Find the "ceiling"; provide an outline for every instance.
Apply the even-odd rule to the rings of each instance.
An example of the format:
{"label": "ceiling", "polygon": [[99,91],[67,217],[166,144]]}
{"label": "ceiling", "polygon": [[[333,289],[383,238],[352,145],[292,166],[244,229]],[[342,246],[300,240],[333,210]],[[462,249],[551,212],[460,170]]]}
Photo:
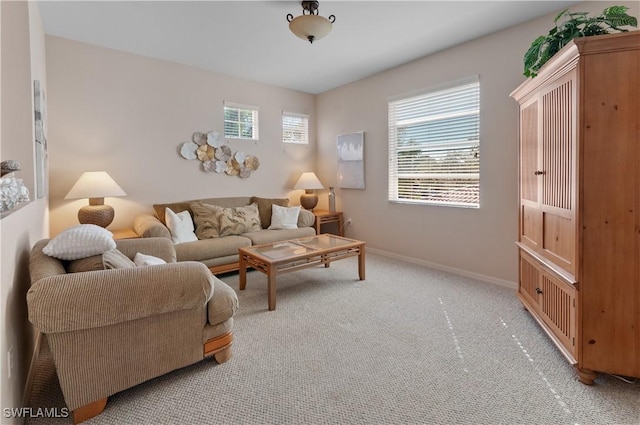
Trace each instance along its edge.
{"label": "ceiling", "polygon": [[320,1],[319,13],[323,16],[336,15],[333,31],[326,37],[311,44],[294,36],[288,29],[287,14],[297,16],[303,12],[299,1],[39,1],[45,33],[70,39],[192,66],[259,82],[316,94],[473,39],[567,7],[578,2],[572,1]]}

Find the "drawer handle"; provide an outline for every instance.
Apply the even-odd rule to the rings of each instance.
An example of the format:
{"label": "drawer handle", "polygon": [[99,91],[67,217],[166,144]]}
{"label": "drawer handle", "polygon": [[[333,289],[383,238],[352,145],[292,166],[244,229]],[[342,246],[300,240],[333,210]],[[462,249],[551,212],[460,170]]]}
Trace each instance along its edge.
{"label": "drawer handle", "polygon": [[544,292],[539,288],[537,288],[535,289],[537,294],[541,294]]}
{"label": "drawer handle", "polygon": [[534,174],[537,175],[543,175],[547,173],[544,171],[535,171]]}

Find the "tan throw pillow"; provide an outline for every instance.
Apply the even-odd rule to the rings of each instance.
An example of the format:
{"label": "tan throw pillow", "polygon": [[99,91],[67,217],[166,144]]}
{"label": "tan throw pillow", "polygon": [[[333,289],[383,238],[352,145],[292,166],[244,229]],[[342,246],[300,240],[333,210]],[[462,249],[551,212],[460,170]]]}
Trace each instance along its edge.
{"label": "tan throw pillow", "polygon": [[102,255],[93,255],[95,256],[87,257],[82,259],[74,260],[69,262],[66,268],[67,273],[87,272],[88,271],[104,270],[104,266],[103,262]]}
{"label": "tan throw pillow", "polygon": [[239,234],[261,230],[258,208],[256,204],[241,207],[225,208],[200,202],[193,202],[190,206],[194,214],[194,221],[196,225],[196,234],[199,239],[205,239]]}
{"label": "tan throw pillow", "polygon": [[190,211],[190,214],[193,215],[190,209],[190,202],[176,202],[178,203],[162,204],[154,204],[153,207],[159,220],[166,225],[165,212],[166,208],[170,208],[176,214],[186,210]]}
{"label": "tan throw pillow", "polygon": [[219,226],[218,219],[216,215],[216,212],[220,207],[202,203],[203,202],[191,202],[190,208],[194,215],[193,218],[195,226],[195,233],[198,239],[206,239],[219,237]]}
{"label": "tan throw pillow", "polygon": [[283,207],[287,207],[289,204],[289,199],[285,198],[262,198],[253,196],[255,197],[251,197],[250,202],[257,204],[259,212],[261,225],[262,228],[267,229],[271,225],[272,211],[272,205],[277,205]]}
{"label": "tan throw pillow", "polygon": [[104,253],[102,256],[102,260],[104,265],[104,269],[116,269],[125,268],[136,267],[135,263],[128,257],[117,249],[113,249]]}

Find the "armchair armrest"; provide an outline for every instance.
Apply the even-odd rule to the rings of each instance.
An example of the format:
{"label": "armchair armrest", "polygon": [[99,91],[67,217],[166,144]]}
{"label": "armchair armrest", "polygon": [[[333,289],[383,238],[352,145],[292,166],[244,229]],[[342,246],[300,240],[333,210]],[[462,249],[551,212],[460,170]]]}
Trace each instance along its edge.
{"label": "armchair armrest", "polygon": [[[181,262],[154,266],[53,275],[41,279],[33,284],[27,294],[29,319],[42,333],[52,333],[90,329],[162,314],[174,311],[203,308],[212,296],[215,278],[204,264],[196,262]],[[203,324],[206,319],[203,312]]]}
{"label": "armchair armrest", "polygon": [[315,221],[315,217],[313,213],[310,211],[304,209],[300,209],[299,215],[298,218],[298,222],[297,224],[299,228],[306,227],[310,227],[314,226]]}
{"label": "armchair armrest", "polygon": [[141,214],[134,219],[133,226],[135,232],[142,238],[153,237],[163,237],[171,240],[171,234],[167,227],[155,216],[151,214]]}

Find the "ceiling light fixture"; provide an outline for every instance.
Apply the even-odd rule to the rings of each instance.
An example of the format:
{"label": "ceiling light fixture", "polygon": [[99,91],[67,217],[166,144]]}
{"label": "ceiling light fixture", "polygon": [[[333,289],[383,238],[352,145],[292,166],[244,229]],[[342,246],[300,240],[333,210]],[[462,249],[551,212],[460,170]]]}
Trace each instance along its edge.
{"label": "ceiling light fixture", "polygon": [[335,16],[331,15],[327,18],[320,16],[318,13],[319,1],[300,1],[303,9],[303,14],[295,18],[292,14],[288,14],[287,18],[291,32],[301,39],[307,40],[311,43],[324,37],[329,34],[335,21]]}

